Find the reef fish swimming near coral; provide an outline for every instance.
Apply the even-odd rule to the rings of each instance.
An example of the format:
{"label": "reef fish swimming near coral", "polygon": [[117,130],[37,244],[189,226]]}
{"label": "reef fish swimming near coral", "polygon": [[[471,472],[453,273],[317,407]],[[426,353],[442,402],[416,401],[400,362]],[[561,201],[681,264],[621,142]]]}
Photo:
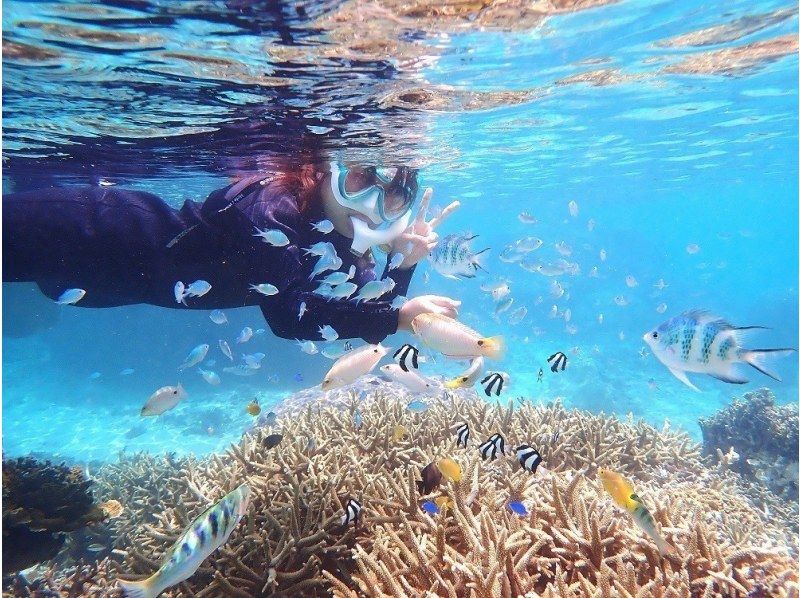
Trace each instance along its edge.
{"label": "reef fish swimming near coral", "polygon": [[616,504],[630,513],[636,524],[649,536],[653,539],[659,551],[663,555],[674,552],[674,547],[667,543],[657,530],[655,522],[650,512],[644,505],[639,497],[634,491],[631,483],[620,474],[601,467],[598,471],[598,475],[605,490],[609,493]]}
{"label": "reef fish swimming near coral", "polygon": [[362,505],[356,500],[351,498],[347,502],[345,508],[345,512],[341,520],[341,525],[346,525],[352,522],[358,523],[359,516],[362,510]]}
{"label": "reef fish swimming near coral", "polygon": [[165,560],[156,573],[142,581],[129,581],[117,580],[126,596],[130,598],[154,598],[167,588],[175,585],[191,577],[209,555],[226,542],[240,520],[246,513],[249,503],[250,487],[243,484],[228,494],[196,518],[166,554]]}
{"label": "reef fish swimming near coral", "polygon": [[522,444],[516,448],[516,455],[519,462],[525,470],[535,474],[538,467],[545,474],[547,470],[543,467],[540,467],[542,460],[540,453],[534,448],[526,444]]}
{"label": "reef fish swimming near coral", "polygon": [[173,408],[182,400],[188,397],[188,395],[180,383],[176,386],[166,386],[158,389],[152,394],[141,410],[141,416],[158,416]]}
{"label": "reef fish swimming near coral", "polygon": [[558,371],[563,371],[566,367],[567,363],[567,359],[566,355],[562,352],[557,352],[546,359],[551,365],[550,369],[554,373]]}
{"label": "reef fish swimming near coral", "polygon": [[474,385],[484,372],[484,364],[485,362],[483,357],[477,357],[472,359],[468,368],[456,377],[446,382],[445,383],[445,387],[449,389],[466,388]]}
{"label": "reef fish swimming near coral", "polygon": [[486,396],[491,396],[493,392],[496,396],[500,396],[501,393],[509,378],[508,374],[504,372],[491,372],[484,378],[481,381]]}
{"label": "reef fish swimming near coral", "polygon": [[487,460],[485,459],[495,460],[498,454],[504,455],[505,441],[502,435],[498,433],[494,433],[487,441],[479,445],[478,449],[481,455],[482,459]]}
{"label": "reef fish swimming near coral", "polygon": [[326,391],[341,387],[351,383],[361,376],[369,373],[386,354],[389,349],[378,344],[376,345],[369,345],[350,351],[341,357],[335,362],[326,375],[321,385],[321,390]]}
{"label": "reef fish swimming near coral", "polygon": [[436,463],[432,462],[422,469],[421,474],[422,480],[416,481],[417,488],[420,494],[425,495],[429,494],[438,488],[441,482],[442,477],[442,473]]}
{"label": "reef fish swimming near coral", "polygon": [[457,446],[462,446],[466,449],[469,440],[470,432],[469,425],[465,422],[457,426],[456,432],[456,436]]}
{"label": "reef fish swimming near coral", "polygon": [[765,363],[767,356],[787,355],[795,349],[745,349],[739,345],[743,331],[763,328],[758,326],[736,327],[721,319],[701,310],[691,310],[672,318],[644,335],[643,339],[650,347],[653,353],[670,371],[675,377],[694,390],[700,390],[687,379],[686,372],[703,373],[728,383],[741,384],[748,382],[735,368],[737,364],[746,363],[773,379],[780,381],[779,377],[768,369]]}
{"label": "reef fish swimming near coral", "polygon": [[504,349],[503,337],[485,337],[456,320],[440,314],[432,313],[424,313],[415,317],[411,323],[413,331],[425,344],[449,357],[458,358],[473,358],[483,356],[492,359],[501,359]]}
{"label": "reef fish swimming near coral", "polygon": [[414,369],[418,369],[419,355],[419,349],[409,344],[404,344],[393,354],[393,358],[403,371],[409,371],[409,361],[412,368]]}
{"label": "reef fish swimming near coral", "polygon": [[451,458],[443,458],[438,461],[437,465],[443,476],[452,482],[457,483],[461,481],[462,477],[462,470],[459,464]]}

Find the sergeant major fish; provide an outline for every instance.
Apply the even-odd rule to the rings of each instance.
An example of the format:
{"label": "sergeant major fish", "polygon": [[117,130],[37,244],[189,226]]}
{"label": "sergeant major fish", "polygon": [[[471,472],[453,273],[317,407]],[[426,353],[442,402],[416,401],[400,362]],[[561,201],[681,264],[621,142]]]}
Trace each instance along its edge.
{"label": "sergeant major fish", "polygon": [[704,311],[691,310],[672,318],[644,335],[643,339],[657,358],[668,368],[673,375],[694,390],[699,391],[687,378],[686,372],[703,373],[728,383],[741,384],[748,382],[736,369],[737,364],[746,363],[766,375],[779,381],[779,377],[768,369],[765,362],[768,356],[786,355],[796,350],[789,348],[767,349],[747,349],[740,346],[743,331],[763,328],[759,326],[737,327]]}
{"label": "sergeant major fish", "polygon": [[142,581],[117,581],[128,598],[154,598],[166,589],[187,579],[195,573],[205,559],[226,542],[238,523],[247,512],[249,502],[250,490],[248,485],[242,484],[196,518],[168,551],[162,564],[156,573]]}
{"label": "sergeant major fish", "polygon": [[429,255],[429,259],[434,269],[444,277],[457,280],[461,278],[474,278],[478,268],[483,269],[480,259],[481,254],[485,253],[489,247],[473,253],[470,243],[477,237],[476,235],[468,236],[461,234],[450,234],[440,241]]}

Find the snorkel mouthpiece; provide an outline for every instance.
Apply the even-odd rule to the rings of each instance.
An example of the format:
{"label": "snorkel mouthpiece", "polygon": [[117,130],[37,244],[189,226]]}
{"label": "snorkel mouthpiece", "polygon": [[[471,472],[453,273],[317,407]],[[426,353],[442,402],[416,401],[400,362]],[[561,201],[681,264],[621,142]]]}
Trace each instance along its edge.
{"label": "snorkel mouthpiece", "polygon": [[408,225],[410,218],[410,211],[389,226],[384,228],[373,229],[362,219],[352,216],[350,218],[353,228],[353,239],[350,250],[355,255],[359,257],[363,256],[366,251],[374,246],[389,244],[401,234]]}

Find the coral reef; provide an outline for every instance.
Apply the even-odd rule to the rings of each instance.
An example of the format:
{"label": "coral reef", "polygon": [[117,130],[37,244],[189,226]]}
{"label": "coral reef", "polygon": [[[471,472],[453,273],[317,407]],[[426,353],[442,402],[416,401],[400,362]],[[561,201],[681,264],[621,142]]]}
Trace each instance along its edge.
{"label": "coral reef", "polygon": [[[81,582],[86,595],[119,596],[111,583],[116,576],[147,577],[184,527],[209,504],[245,480],[252,488],[251,509],[227,543],[204,562],[195,575],[163,596],[388,596],[672,596],[797,596],[796,551],[776,510],[770,516],[752,505],[738,475],[707,463],[688,435],[636,421],[564,408],[560,402],[539,406],[519,399],[504,406],[483,402],[471,391],[459,391],[431,400],[427,411],[412,414],[404,407],[410,396],[394,385],[383,383],[378,391],[368,378],[363,384],[366,393],[333,392],[323,396],[309,391],[287,403],[275,427],[251,431],[225,454],[199,460],[137,454],[102,468],[96,475],[103,498],[117,499],[126,508],[111,524],[117,537],[112,556],[95,565],[93,580]],[[609,467],[630,478],[669,542],[678,548],[676,555],[661,558],[653,544],[607,496],[595,476],[598,467]],[[509,449],[525,441],[539,448],[550,473],[533,475],[522,470],[513,457],[482,462],[475,447],[497,430],[505,436]],[[465,472],[460,482],[445,482],[435,494],[421,498],[415,483],[424,465],[443,457],[455,458]],[[441,495],[451,498],[454,506],[433,517],[422,511],[420,502]],[[354,497],[364,506],[358,525],[341,526],[344,503]],[[454,429],[461,420],[469,422],[472,434],[469,449],[456,448]],[[87,575],[86,566],[50,576],[49,585],[56,589],[72,575]],[[506,507],[508,500],[523,500],[530,514],[521,518]],[[265,450],[263,442],[277,428],[284,438],[278,446]],[[406,438],[394,442],[391,432],[399,422],[410,432]],[[362,415],[363,426],[353,423],[356,410]],[[772,508],[778,499],[763,497]]]}
{"label": "coral reef", "polygon": [[742,400],[735,399],[730,405],[708,418],[700,418],[699,423],[703,436],[703,453],[716,462],[740,474],[748,480],[789,501],[798,502],[798,428],[799,424],[797,403],[775,406],[775,395],[766,387],[755,391],[746,393]]}
{"label": "coral reef", "polygon": [[95,505],[90,488],[91,484],[85,477],[81,468],[70,468],[64,465],[55,465],[48,461],[41,462],[31,458],[3,459],[2,472],[2,486],[3,506],[2,513],[3,535],[2,567],[4,575],[29,567],[40,562],[53,559],[64,544],[65,538],[64,533],[78,530],[92,523],[103,521],[107,515],[99,505]]}

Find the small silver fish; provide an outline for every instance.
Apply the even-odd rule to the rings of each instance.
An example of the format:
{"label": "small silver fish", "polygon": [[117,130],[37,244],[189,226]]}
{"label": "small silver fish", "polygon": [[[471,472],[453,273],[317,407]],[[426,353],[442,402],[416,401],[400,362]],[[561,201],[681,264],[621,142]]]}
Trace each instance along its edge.
{"label": "small silver fish", "polygon": [[74,304],[81,300],[86,294],[85,290],[77,288],[73,288],[64,291],[59,297],[56,301],[57,304],[62,305],[69,305]]}
{"label": "small silver fish", "polygon": [[141,410],[141,416],[158,416],[173,408],[182,400],[188,397],[188,395],[180,383],[176,386],[166,386],[158,389],[151,395]]}
{"label": "small silver fish", "polygon": [[234,358],[230,347],[226,341],[220,339],[218,342],[219,347],[223,354],[227,357],[233,362]]}
{"label": "small silver fish", "polygon": [[197,280],[193,282],[185,289],[184,298],[189,297],[200,297],[205,295],[211,290],[212,286],[210,283],[204,280]]}
{"label": "small silver fish", "polygon": [[256,233],[252,236],[260,237],[262,241],[272,246],[279,247],[283,247],[289,244],[289,239],[282,231],[275,229],[269,229],[261,230],[257,227],[255,227]]}
{"label": "small silver fish", "polygon": [[253,330],[249,327],[244,327],[237,338],[236,341],[237,344],[242,344],[249,341],[253,335]]}
{"label": "small silver fish", "polygon": [[254,291],[266,296],[273,296],[278,294],[279,290],[273,285],[269,283],[261,283],[259,284],[250,284],[249,287],[250,290]]}
{"label": "small silver fish", "polygon": [[335,329],[329,325],[326,325],[318,327],[318,331],[322,338],[326,341],[330,342],[336,340],[339,336]]}
{"label": "small silver fish", "polygon": [[228,321],[225,313],[220,310],[213,310],[209,316],[209,317],[213,323],[220,325],[227,323]]}
{"label": "small silver fish", "polygon": [[307,310],[307,307],[305,302],[301,302],[298,312],[298,321],[300,321]]}
{"label": "small silver fish", "polygon": [[181,281],[177,281],[174,286],[173,290],[174,296],[176,303],[181,304],[181,303],[186,304],[184,299],[185,293],[185,284]]}
{"label": "small silver fish", "polygon": [[333,231],[334,227],[333,223],[329,220],[322,220],[312,224],[312,228],[317,231],[323,234],[327,234]]}
{"label": "small silver fish", "polygon": [[202,344],[195,347],[187,356],[183,363],[178,368],[179,371],[195,366],[204,360],[208,352],[209,348],[209,344]]}

